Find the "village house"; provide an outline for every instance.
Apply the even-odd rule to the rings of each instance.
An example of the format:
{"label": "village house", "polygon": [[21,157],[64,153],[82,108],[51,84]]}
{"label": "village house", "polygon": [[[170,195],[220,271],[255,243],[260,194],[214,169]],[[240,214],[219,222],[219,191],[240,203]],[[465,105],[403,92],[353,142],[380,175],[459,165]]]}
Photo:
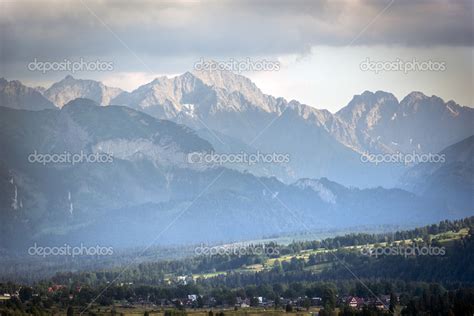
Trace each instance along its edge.
{"label": "village house", "polygon": [[356,309],[361,309],[364,305],[364,299],[362,298],[353,296],[349,296],[345,301],[346,304],[350,307]]}
{"label": "village house", "polygon": [[9,300],[11,299],[11,295],[8,293],[3,293],[5,294],[0,294],[0,299],[1,303],[3,301]]}

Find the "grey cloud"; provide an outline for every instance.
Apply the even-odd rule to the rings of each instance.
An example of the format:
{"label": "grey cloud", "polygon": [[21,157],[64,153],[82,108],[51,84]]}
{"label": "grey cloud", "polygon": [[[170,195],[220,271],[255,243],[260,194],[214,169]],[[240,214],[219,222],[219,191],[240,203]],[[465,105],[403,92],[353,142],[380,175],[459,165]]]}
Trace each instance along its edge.
{"label": "grey cloud", "polygon": [[[276,55],[290,53],[301,54],[316,45],[344,46],[350,43],[380,11],[386,7],[389,1],[361,1],[353,2],[331,1],[278,1],[204,2],[200,3],[180,2],[167,2],[93,1],[85,0],[70,2],[57,1],[39,2],[20,1],[2,4],[4,12],[0,14],[1,38],[1,63],[8,63],[29,60],[34,58],[53,59],[94,56],[129,56],[130,52],[120,42],[101,22],[105,24],[138,55],[147,58],[182,56],[237,56]],[[430,45],[473,46],[472,14],[473,9],[472,1],[406,1],[396,0],[357,40],[353,45],[392,45],[421,46]]]}

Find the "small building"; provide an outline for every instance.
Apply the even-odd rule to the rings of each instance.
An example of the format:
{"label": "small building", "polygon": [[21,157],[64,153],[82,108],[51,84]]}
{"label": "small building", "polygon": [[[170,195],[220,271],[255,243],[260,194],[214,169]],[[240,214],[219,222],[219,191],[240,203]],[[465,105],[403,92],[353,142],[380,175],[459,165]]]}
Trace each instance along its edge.
{"label": "small building", "polygon": [[8,293],[3,293],[5,294],[0,294],[0,301],[4,301],[9,300],[11,299],[11,295]]}
{"label": "small building", "polygon": [[359,309],[363,307],[364,303],[364,299],[359,297],[351,296],[346,299],[346,304],[350,307],[355,309]]}
{"label": "small building", "polygon": [[322,306],[322,298],[320,297],[312,297],[311,300],[311,305],[314,306]]}

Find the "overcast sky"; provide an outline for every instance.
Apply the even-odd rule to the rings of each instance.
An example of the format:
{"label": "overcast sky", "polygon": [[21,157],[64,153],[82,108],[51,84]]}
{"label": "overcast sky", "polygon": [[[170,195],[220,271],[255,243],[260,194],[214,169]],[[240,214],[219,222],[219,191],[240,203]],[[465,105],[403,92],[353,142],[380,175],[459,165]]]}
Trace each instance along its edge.
{"label": "overcast sky", "polygon": [[[276,61],[280,63],[280,71],[260,71],[244,72],[266,93],[291,99],[334,112],[348,103],[354,94],[359,94],[366,90],[385,90],[393,93],[400,99],[415,89],[429,95],[435,94],[447,100],[452,99],[462,105],[473,106],[473,1],[405,1],[399,0],[347,1],[160,1],[48,1],[0,0],[0,75],[10,79],[18,79],[27,84],[47,86],[69,74],[63,71],[43,73],[28,70],[27,65],[34,60],[60,62],[64,59],[113,62],[113,71],[91,71],[74,73],[74,77],[101,80],[106,84],[131,90],[161,75],[174,75],[193,70],[194,63],[202,58],[223,61],[235,60]],[[400,61],[407,67],[416,63],[426,65],[430,62],[445,65],[439,70],[432,69],[403,71],[382,71],[377,73],[361,69],[367,60],[374,62]]]}

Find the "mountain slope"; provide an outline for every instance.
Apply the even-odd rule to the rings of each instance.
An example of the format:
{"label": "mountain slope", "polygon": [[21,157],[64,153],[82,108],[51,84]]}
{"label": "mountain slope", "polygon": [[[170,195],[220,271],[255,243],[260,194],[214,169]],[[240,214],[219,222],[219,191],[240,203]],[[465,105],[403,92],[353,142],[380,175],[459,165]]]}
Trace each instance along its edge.
{"label": "mountain slope", "polygon": [[440,98],[435,96],[429,97],[419,92],[412,92],[399,102],[392,94],[380,91],[374,93],[366,91],[361,95],[356,95],[349,104],[336,113],[336,117],[345,122],[349,129],[349,137],[343,137],[335,133],[336,137],[345,143],[361,151],[378,152],[398,152],[409,153],[413,152],[426,153],[435,153],[452,144],[474,134],[474,109],[460,106],[453,101],[445,102]]}
{"label": "mountain slope", "polygon": [[[258,177],[249,173],[223,168],[219,165],[199,166],[187,163],[187,153],[213,153],[214,148],[188,128],[169,121],[160,120],[126,107],[114,106],[100,107],[91,100],[77,99],[59,110],[23,111],[0,107],[0,146],[6,150],[0,158],[0,229],[2,241],[53,243],[78,242],[102,242],[116,246],[143,245],[171,223],[175,226],[161,238],[160,243],[184,243],[204,241],[228,241],[301,231],[303,222],[311,229],[326,227],[345,227],[357,225],[375,225],[396,222],[400,224],[417,224],[445,218],[444,209],[430,200],[399,189],[358,189],[346,187],[326,179],[305,179],[292,184],[286,184],[272,177]],[[81,157],[83,161],[44,163],[40,155],[59,155],[68,153],[75,157]],[[10,247],[21,246],[9,243]]]}
{"label": "mountain slope", "polygon": [[260,166],[254,166],[251,171],[260,175],[275,175],[288,183],[304,177],[316,178],[327,177],[343,184],[362,187],[372,187],[376,186],[393,187],[406,169],[403,164],[383,164],[377,165],[361,162],[361,155],[365,153],[434,153],[474,133],[474,109],[459,106],[452,101],[446,102],[435,96],[428,97],[418,92],[411,93],[400,102],[390,93],[379,91],[373,93],[367,91],[357,96],[345,107],[335,114],[293,101],[288,101],[265,94],[246,77],[225,71],[196,71],[171,78],[161,77],[130,92],[113,91],[95,81],[77,80],[69,76],[49,89],[44,93],[60,104],[67,100],[79,97],[92,97],[97,103],[124,105],[162,119],[168,119],[188,126],[196,130],[207,130],[208,140],[214,139],[218,133],[222,136],[215,142],[221,149],[233,147],[222,140],[227,138],[231,143],[240,142],[252,150],[270,153],[276,152],[291,155],[291,161],[283,168],[259,170]]}
{"label": "mountain slope", "polygon": [[401,180],[401,187],[414,192],[422,196],[437,200],[453,213],[458,213],[468,211],[474,211],[474,135],[450,146],[439,153],[443,157],[443,161],[439,163],[429,163],[419,164],[413,167],[405,173]]}
{"label": "mountain slope", "polygon": [[92,80],[86,80],[76,79],[69,75],[62,80],[54,84],[43,93],[50,101],[60,108],[69,102],[77,98],[85,98],[90,99],[101,105],[109,105],[111,100],[124,91],[118,88],[107,87],[103,83]]}
{"label": "mountain slope", "polygon": [[[21,111],[0,107],[0,146],[5,150],[0,159],[3,176],[1,180],[2,193],[1,218],[6,232],[17,234],[19,226],[37,233],[66,225],[82,225],[105,210],[139,203],[167,201],[170,197],[169,184],[171,177],[170,170],[186,164],[186,156],[188,152],[212,151],[212,145],[197,136],[188,128],[169,121],[161,121],[126,107],[100,107],[91,100],[77,99],[64,106],[61,110]],[[41,157],[48,156],[55,160],[49,163]]]}
{"label": "mountain slope", "polygon": [[[305,179],[288,186],[272,178],[258,178],[250,174],[243,174],[233,170],[215,169],[202,172],[191,172],[182,170],[174,174],[175,180],[171,186],[179,189],[180,194],[168,202],[142,204],[109,211],[95,217],[95,221],[84,227],[69,230],[68,240],[92,242],[99,242],[116,246],[137,246],[159,237],[155,242],[159,244],[195,244],[201,242],[225,242],[261,238],[266,236],[293,233],[317,229],[346,228],[361,225],[367,226],[394,223],[401,225],[412,225],[446,217],[441,207],[432,202],[405,191],[394,189],[388,190],[380,188],[363,190],[347,188],[326,179],[317,180]],[[65,237],[56,235],[58,242]],[[194,192],[190,197],[184,195]],[[194,190],[197,186],[203,190]]]}
{"label": "mountain slope", "polygon": [[[123,93],[111,102],[133,107],[156,117],[174,120],[199,130],[208,129],[211,134],[216,132],[238,140],[257,150],[268,152],[289,153],[292,157],[285,173],[279,172],[275,174],[285,181],[290,182],[302,177],[328,177],[344,184],[360,186],[391,185],[399,172],[396,168],[380,167],[376,170],[372,166],[360,163],[360,154],[337,140],[333,135],[333,131],[340,130],[343,135],[347,129],[344,122],[333,116],[330,112],[313,108],[295,101],[288,102],[282,98],[276,98],[262,93],[248,78],[228,72],[209,72],[203,71],[185,74],[172,78],[158,78],[130,93]],[[361,180],[368,173],[375,177]],[[373,179],[372,183],[366,179]]]}
{"label": "mountain slope", "polygon": [[54,104],[47,100],[41,93],[34,89],[29,87],[24,86],[21,82],[17,81],[8,81],[4,78],[0,78],[0,106],[8,107],[15,109],[32,110],[34,111],[46,109],[53,109],[55,108]]}

